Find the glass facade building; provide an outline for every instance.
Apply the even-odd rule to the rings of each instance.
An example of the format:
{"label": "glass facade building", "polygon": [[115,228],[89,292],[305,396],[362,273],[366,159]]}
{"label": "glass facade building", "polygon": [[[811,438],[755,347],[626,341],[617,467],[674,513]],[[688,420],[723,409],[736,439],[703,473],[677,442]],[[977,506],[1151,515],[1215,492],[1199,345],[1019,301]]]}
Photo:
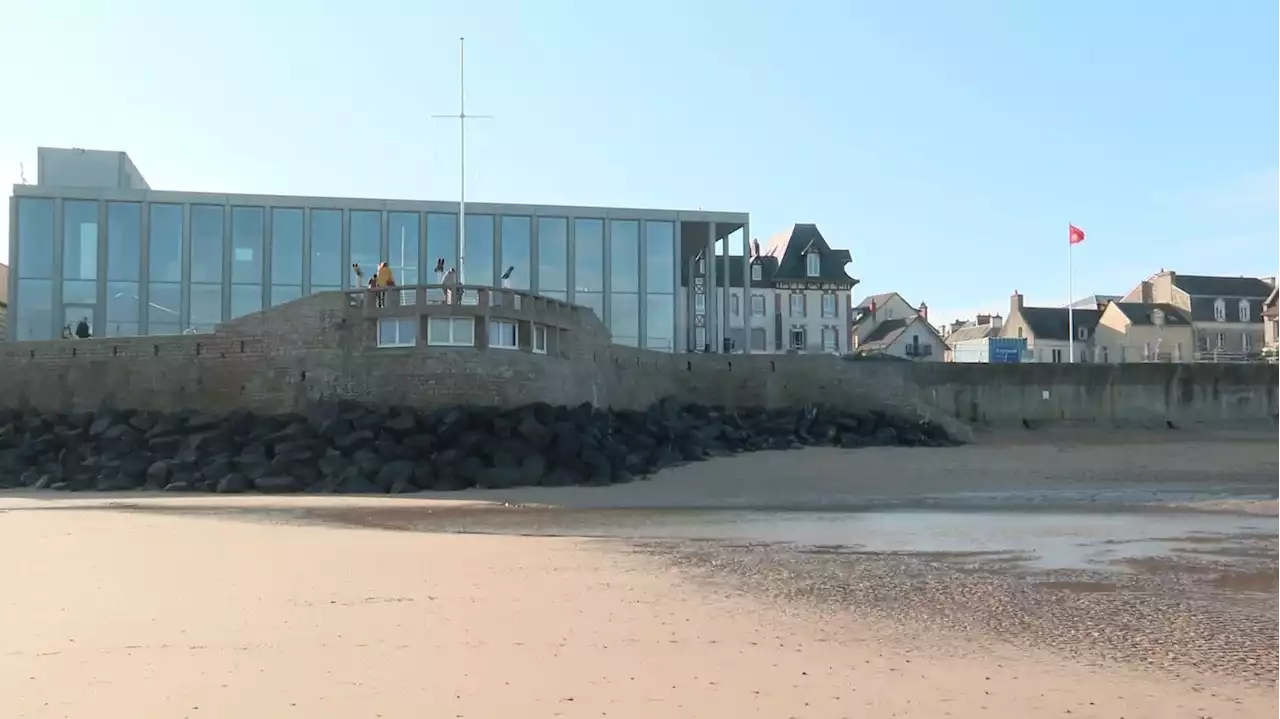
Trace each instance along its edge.
{"label": "glass facade building", "polygon": [[[63,328],[87,320],[96,336],[160,335],[210,331],[220,322],[316,293],[356,286],[353,262],[372,273],[380,261],[389,262],[399,285],[437,282],[432,273],[438,257],[455,268],[461,251],[457,203],[182,193],[120,187],[73,187],[38,184],[15,186],[10,209],[10,341],[58,339]],[[682,222],[747,223],[744,214],[487,204],[475,203],[466,207],[464,283],[495,285],[510,267],[509,285],[592,308],[613,334],[616,343],[667,351],[678,349],[676,294],[680,285]]]}

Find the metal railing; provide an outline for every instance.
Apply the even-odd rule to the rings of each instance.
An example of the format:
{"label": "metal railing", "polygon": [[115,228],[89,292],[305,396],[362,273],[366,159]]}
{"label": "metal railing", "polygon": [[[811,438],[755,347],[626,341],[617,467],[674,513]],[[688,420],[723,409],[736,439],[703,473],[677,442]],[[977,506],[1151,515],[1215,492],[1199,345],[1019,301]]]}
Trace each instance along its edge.
{"label": "metal railing", "polygon": [[[408,307],[418,307],[421,312],[433,307],[455,306],[477,308],[501,308],[514,311],[527,309],[572,312],[576,306],[564,301],[520,290],[474,285],[453,285],[431,284],[380,288],[365,288],[344,290],[349,306],[364,308],[367,314],[379,314],[378,310]],[[390,311],[386,314],[403,314]]]}

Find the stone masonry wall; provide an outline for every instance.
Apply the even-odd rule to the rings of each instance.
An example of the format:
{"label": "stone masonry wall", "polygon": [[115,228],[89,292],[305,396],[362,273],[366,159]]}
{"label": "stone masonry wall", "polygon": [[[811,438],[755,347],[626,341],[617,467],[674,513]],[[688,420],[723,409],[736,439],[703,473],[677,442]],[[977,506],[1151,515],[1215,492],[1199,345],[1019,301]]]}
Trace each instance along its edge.
{"label": "stone masonry wall", "polygon": [[1277,374],[1275,366],[1218,364],[1008,365],[850,361],[828,356],[663,354],[613,345],[601,324],[587,312],[557,356],[512,351],[428,348],[373,348],[371,323],[339,293],[317,295],[223,324],[214,334],[180,336],[0,343],[0,407],[30,405],[52,411],[111,405],[166,410],[190,407],[216,411],[244,407],[262,412],[298,411],[319,400],[339,398],[427,407],[454,404],[514,405],[537,401],[641,408],[665,396],[711,404],[783,406],[822,402],[848,407],[888,407],[936,419],[994,426],[1017,426],[1024,422],[1129,425],[1271,422],[1277,414]]}

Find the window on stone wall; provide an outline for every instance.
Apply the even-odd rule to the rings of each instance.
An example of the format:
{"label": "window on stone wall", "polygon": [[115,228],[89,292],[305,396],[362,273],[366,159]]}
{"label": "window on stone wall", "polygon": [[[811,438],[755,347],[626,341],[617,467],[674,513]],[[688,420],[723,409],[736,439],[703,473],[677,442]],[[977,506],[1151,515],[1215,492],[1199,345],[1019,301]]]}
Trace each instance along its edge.
{"label": "window on stone wall", "polygon": [[794,293],[790,295],[790,316],[795,317],[805,317],[805,295],[798,293]]}
{"label": "window on stone wall", "polygon": [[547,354],[547,328],[542,325],[534,325],[533,330],[533,342],[532,349],[534,353],[543,354]]}
{"label": "window on stone wall", "polygon": [[475,322],[473,318],[467,317],[431,317],[428,321],[428,329],[427,344],[435,346],[475,346]]}
{"label": "window on stone wall", "polygon": [[762,267],[759,263],[751,265],[751,279],[754,281],[760,281],[762,278]]}
{"label": "window on stone wall", "polygon": [[824,352],[833,352],[837,351],[837,329],[825,326],[822,330],[822,343]]}
{"label": "window on stone wall", "polygon": [[730,296],[731,313],[735,317],[739,316],[741,312],[740,303],[740,298],[736,293]]}
{"label": "window on stone wall", "polygon": [[836,294],[823,294],[821,302],[821,313],[823,318],[835,318],[837,314]]}
{"label": "window on stone wall", "polygon": [[489,346],[493,348],[512,349],[518,349],[518,325],[513,322],[502,320],[491,320],[489,326]]}
{"label": "window on stone wall", "polygon": [[1220,331],[1217,335],[1217,350],[1221,351],[1226,349],[1226,334]]}
{"label": "window on stone wall", "polygon": [[1238,314],[1240,322],[1248,322],[1250,319],[1250,306],[1248,300],[1244,299],[1240,299],[1238,305]]}
{"label": "window on stone wall", "polygon": [[1214,317],[1216,321],[1221,322],[1226,321],[1226,307],[1224,299],[1217,299],[1214,304]]}
{"label": "window on stone wall", "polygon": [[378,320],[377,331],[377,346],[382,347],[410,347],[416,345],[417,339],[417,318],[382,318]]}
{"label": "window on stone wall", "polygon": [[766,313],[766,304],[765,297],[760,294],[753,294],[751,298],[751,312],[752,316],[764,316]]}
{"label": "window on stone wall", "polygon": [[802,328],[794,328],[790,330],[790,341],[789,348],[795,350],[804,350],[806,346],[806,331]]}

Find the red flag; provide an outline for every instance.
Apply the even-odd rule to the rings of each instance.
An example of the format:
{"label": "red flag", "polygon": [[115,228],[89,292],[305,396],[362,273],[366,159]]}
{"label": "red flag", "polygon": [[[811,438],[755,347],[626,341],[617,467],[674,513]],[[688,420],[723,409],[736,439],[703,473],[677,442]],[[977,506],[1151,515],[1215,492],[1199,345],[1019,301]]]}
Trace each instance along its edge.
{"label": "red flag", "polygon": [[1085,232],[1072,224],[1069,224],[1069,244],[1073,245],[1081,243],[1085,240]]}

